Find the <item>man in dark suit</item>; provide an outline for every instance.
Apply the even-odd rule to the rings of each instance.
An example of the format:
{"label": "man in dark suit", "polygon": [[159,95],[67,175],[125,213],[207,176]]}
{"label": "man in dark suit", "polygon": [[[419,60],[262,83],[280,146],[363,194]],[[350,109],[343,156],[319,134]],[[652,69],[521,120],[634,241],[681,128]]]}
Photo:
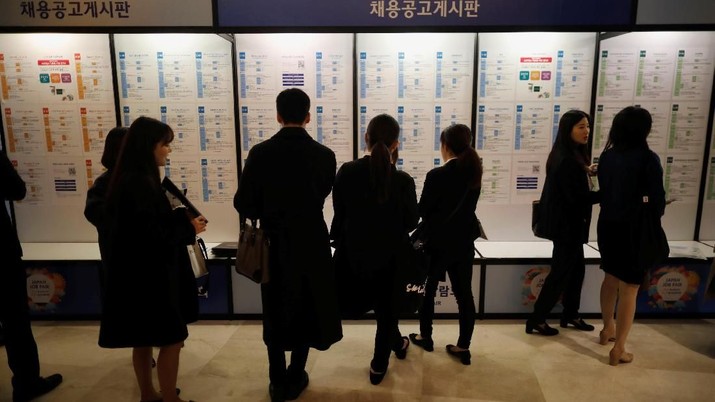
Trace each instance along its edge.
{"label": "man in dark suit", "polygon": [[0,197],[3,202],[0,213],[0,276],[0,320],[3,326],[5,346],[9,366],[12,372],[13,398],[14,402],[31,400],[52,390],[62,382],[62,375],[54,374],[44,378],[40,376],[38,352],[31,328],[27,298],[26,276],[22,261],[22,249],[14,226],[6,208],[5,201],[15,201],[23,199],[27,193],[25,184],[4,152],[0,152]]}
{"label": "man in dark suit", "polygon": [[[310,99],[302,90],[294,88],[282,91],[276,99],[277,119],[282,129],[271,138],[253,147],[248,154],[233,203],[242,219],[259,219],[270,240],[270,282],[262,286],[263,338],[268,350],[270,383],[269,390],[272,401],[293,400],[308,386],[308,375],[305,370],[309,347],[324,351],[342,338],[342,330],[338,311],[328,232],[323,215],[324,200],[330,194],[335,176],[336,161],[334,152],[312,139],[304,128],[310,121]],[[286,370],[285,351],[292,351],[290,364]]]}

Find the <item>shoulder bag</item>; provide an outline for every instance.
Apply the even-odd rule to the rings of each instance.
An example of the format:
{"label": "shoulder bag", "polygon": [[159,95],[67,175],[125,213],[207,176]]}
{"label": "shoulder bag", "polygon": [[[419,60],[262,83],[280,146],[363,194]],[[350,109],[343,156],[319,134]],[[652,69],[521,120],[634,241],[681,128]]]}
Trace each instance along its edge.
{"label": "shoulder bag", "polygon": [[236,272],[250,279],[256,283],[263,284],[268,283],[270,278],[269,269],[269,252],[270,242],[265,232],[258,224],[258,220],[252,219],[248,225],[245,218],[241,220],[239,237],[236,256],[235,267]]}

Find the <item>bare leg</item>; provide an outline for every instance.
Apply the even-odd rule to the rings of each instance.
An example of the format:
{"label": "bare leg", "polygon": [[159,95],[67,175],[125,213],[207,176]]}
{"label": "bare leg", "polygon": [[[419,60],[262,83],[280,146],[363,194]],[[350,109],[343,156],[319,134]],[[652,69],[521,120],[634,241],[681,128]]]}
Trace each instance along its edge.
{"label": "bare leg", "polygon": [[172,345],[161,347],[157,361],[157,369],[159,382],[162,392],[163,402],[170,402],[181,401],[175,393],[178,371],[180,352],[184,342],[180,342]]}
{"label": "bare leg", "polygon": [[134,370],[140,390],[142,401],[156,400],[161,398],[161,394],[157,392],[153,385],[152,376],[152,347],[137,347],[133,349],[132,357]]}
{"label": "bare leg", "polygon": [[628,284],[620,280],[619,285],[619,298],[617,310],[616,327],[616,341],[611,353],[611,364],[614,365],[614,356],[617,358],[615,363],[621,362],[623,363],[630,362],[633,358],[632,354],[625,352],[625,346],[627,338],[633,324],[636,307],[636,301],[639,285]]}
{"label": "bare leg", "polygon": [[616,333],[616,323],[614,317],[618,293],[619,280],[615,277],[607,273],[606,273],[600,289],[600,300],[603,323],[603,329],[600,335],[600,343],[604,345],[608,343],[609,339],[613,338]]}

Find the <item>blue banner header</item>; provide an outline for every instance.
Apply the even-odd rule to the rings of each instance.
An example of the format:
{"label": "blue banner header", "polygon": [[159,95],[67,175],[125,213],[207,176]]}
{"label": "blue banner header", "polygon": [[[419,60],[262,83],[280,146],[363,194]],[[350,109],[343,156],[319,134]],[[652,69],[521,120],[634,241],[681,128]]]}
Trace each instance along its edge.
{"label": "blue banner header", "polygon": [[247,28],[258,27],[394,27],[417,26],[425,27],[468,26],[591,26],[626,25],[632,23],[632,0],[415,0],[217,0],[219,26]]}

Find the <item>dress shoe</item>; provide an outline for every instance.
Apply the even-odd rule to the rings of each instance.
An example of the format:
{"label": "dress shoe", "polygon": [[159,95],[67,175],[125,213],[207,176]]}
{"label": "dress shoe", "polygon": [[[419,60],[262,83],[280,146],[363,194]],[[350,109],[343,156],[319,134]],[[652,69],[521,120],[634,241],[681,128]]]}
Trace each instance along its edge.
{"label": "dress shoe", "polygon": [[269,393],[271,402],[282,402],[286,400],[286,389],[283,384],[277,385],[279,384],[269,383]]}
{"label": "dress shoe", "polygon": [[619,363],[631,363],[634,358],[633,354],[628,352],[622,351],[616,351],[616,349],[612,349],[609,353],[609,364],[612,366],[618,366]]}
{"label": "dress shoe", "polygon": [[535,329],[539,334],[546,336],[553,336],[559,333],[558,329],[550,327],[547,323],[535,324],[530,321],[526,321],[526,327],[525,332],[528,334],[532,334]]}
{"label": "dress shoe", "polygon": [[599,332],[599,343],[602,345],[606,345],[610,342],[615,342],[616,338],[607,333],[602,330],[602,331]]}
{"label": "dress shoe", "polygon": [[288,384],[286,388],[285,397],[286,400],[294,400],[298,398],[303,391],[307,388],[309,381],[309,377],[307,372],[304,370],[298,374],[297,378],[288,378]]}
{"label": "dress shoe", "polygon": [[18,387],[13,390],[13,402],[26,402],[45,394],[56,388],[63,380],[61,374],[53,374],[47,377],[40,377],[28,384]]}
{"label": "dress shoe", "polygon": [[418,334],[412,333],[408,336],[411,341],[411,342],[418,346],[422,348],[426,351],[431,352],[434,350],[434,344],[432,339],[431,338],[427,338],[421,337],[422,338],[417,338]]}
{"label": "dress shoe", "polygon": [[471,365],[471,354],[469,350],[456,350],[456,346],[450,344],[446,346],[446,350],[448,354],[457,358],[458,358],[463,365]]}
{"label": "dress shoe", "polygon": [[402,360],[406,358],[407,350],[410,344],[408,337],[404,336],[402,337],[401,338],[401,348],[394,350],[395,355],[398,359]]}
{"label": "dress shoe", "polygon": [[595,327],[587,323],[580,318],[570,319],[566,319],[562,318],[560,321],[560,326],[563,328],[567,328],[570,324],[576,329],[583,331],[594,331]]}
{"label": "dress shoe", "polygon": [[386,368],[382,373],[376,371],[371,367],[370,366],[369,377],[371,384],[375,385],[379,385],[385,377],[387,370]]}

